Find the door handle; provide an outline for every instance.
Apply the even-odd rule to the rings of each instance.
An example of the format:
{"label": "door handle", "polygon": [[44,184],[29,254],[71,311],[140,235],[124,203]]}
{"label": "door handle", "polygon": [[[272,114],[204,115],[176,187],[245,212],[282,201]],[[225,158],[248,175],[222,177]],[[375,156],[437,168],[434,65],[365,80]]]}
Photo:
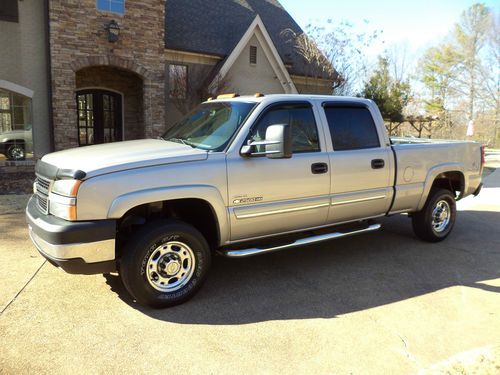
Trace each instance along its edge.
{"label": "door handle", "polygon": [[311,172],[314,174],[322,174],[327,172],[328,170],[328,165],[325,163],[315,163],[311,165]]}
{"label": "door handle", "polygon": [[374,159],[371,161],[371,165],[372,169],[380,169],[384,167],[385,165],[385,161],[382,159]]}

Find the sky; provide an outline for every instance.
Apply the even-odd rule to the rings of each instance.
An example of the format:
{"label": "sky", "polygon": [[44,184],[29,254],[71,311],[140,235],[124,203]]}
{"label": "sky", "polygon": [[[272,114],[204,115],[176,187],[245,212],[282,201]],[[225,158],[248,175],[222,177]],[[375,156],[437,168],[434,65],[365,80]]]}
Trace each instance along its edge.
{"label": "sky", "polygon": [[[463,0],[415,0],[411,1],[405,0],[287,0],[279,0],[282,4],[303,29],[309,23],[318,25],[325,24],[327,19],[332,18],[334,25],[342,20],[349,21],[356,26],[355,30],[368,31],[377,29],[383,31],[380,40],[370,49],[369,54],[376,55],[383,53],[385,48],[392,45],[404,45],[412,53],[417,55],[427,48],[438,43],[453,29],[453,25],[458,21],[462,12],[477,1]],[[500,7],[500,0],[486,0],[482,2],[498,11]]]}

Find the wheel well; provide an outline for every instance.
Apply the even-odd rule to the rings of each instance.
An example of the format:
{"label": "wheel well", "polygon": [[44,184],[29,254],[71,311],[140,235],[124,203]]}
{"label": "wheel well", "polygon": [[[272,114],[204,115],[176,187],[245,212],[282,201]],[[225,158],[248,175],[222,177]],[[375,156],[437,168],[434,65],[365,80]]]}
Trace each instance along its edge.
{"label": "wheel well", "polygon": [[9,145],[18,144],[23,144],[24,146],[25,140],[21,139],[10,139],[4,142],[5,144],[11,146]]}
{"label": "wheel well", "polygon": [[444,172],[438,175],[435,179],[433,183],[432,188],[442,188],[447,189],[451,191],[455,194],[458,200],[463,195],[465,186],[465,181],[464,176],[461,172],[457,171],[451,171],[449,172]]}
{"label": "wheel well", "polygon": [[169,218],[180,220],[195,227],[205,238],[212,249],[215,249],[219,243],[219,229],[216,215],[211,205],[206,200],[191,198],[182,199],[152,202],[135,207],[129,210],[119,221],[117,226],[118,230],[117,238],[118,242],[117,249],[120,249],[122,244],[138,227],[154,220],[159,220]]}

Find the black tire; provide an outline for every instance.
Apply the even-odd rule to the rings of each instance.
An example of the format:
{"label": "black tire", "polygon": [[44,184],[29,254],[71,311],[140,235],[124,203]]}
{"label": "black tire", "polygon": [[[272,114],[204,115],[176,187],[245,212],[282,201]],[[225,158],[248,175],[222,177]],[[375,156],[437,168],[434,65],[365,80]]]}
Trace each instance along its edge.
{"label": "black tire", "polygon": [[[211,252],[206,240],[200,232],[190,225],[174,220],[147,223],[130,238],[124,248],[119,267],[121,278],[126,288],[139,304],[157,308],[163,308],[173,306],[184,302],[194,296],[204,281],[211,264]],[[167,290],[167,288],[174,287],[181,280],[185,280],[174,290]],[[192,267],[192,271],[188,270],[189,263]],[[169,266],[173,266],[170,270],[173,274],[169,274]],[[178,257],[186,255],[185,259]],[[162,252],[166,254],[158,255]]]}
{"label": "black tire", "polygon": [[[414,214],[412,218],[413,229],[415,234],[422,240],[430,242],[438,242],[444,240],[450,233],[454,225],[456,218],[456,203],[455,198],[451,191],[445,189],[435,188],[430,191],[427,201],[421,211]],[[443,207],[445,212],[443,217],[436,216],[443,211]],[[443,218],[445,215],[448,219],[448,222]]]}
{"label": "black tire", "polygon": [[23,144],[17,143],[7,145],[6,152],[7,159],[12,160],[24,160],[25,158],[25,149]]}

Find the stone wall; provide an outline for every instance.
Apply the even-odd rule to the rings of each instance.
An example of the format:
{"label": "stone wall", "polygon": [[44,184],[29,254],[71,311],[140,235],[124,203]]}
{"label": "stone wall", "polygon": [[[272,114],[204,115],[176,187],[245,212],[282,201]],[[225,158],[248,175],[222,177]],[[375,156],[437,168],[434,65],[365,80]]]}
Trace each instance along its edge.
{"label": "stone wall", "polygon": [[117,91],[123,95],[123,99],[124,117],[123,121],[124,135],[124,140],[128,140],[144,138],[144,123],[141,114],[143,113],[142,106],[142,81],[136,74],[125,70],[106,66],[95,66],[79,70],[76,74],[76,86],[77,90],[85,88],[96,88],[109,89],[112,91]]}
{"label": "stone wall", "polygon": [[[165,0],[137,0],[125,2],[125,15],[96,11],[96,0],[51,0],[49,4],[50,36],[54,123],[54,139],[57,150],[77,146],[75,91],[77,87],[76,72],[82,69],[94,66],[110,66],[120,68],[134,73],[141,77],[143,83],[142,90],[142,102],[143,134],[147,137],[154,137],[162,132],[165,126],[164,20]],[[115,43],[108,42],[104,24],[114,19],[120,26],[119,40]]]}
{"label": "stone wall", "polygon": [[4,161],[0,167],[0,195],[11,194],[30,194],[33,190],[33,184],[35,177],[34,169],[35,161],[33,160],[28,160],[24,161]]}

